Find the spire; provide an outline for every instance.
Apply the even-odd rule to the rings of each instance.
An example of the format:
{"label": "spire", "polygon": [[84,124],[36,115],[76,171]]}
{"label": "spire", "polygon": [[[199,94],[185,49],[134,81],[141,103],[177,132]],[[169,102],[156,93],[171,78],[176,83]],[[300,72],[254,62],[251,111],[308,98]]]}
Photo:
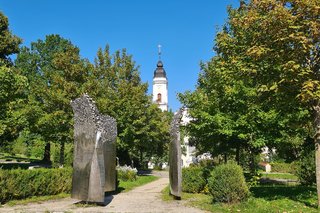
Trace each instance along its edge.
{"label": "spire", "polygon": [[158,53],[159,61],[161,61],[161,45],[159,43],[158,48]]}
{"label": "spire", "polygon": [[166,73],[164,69],[163,68],[163,64],[161,60],[161,47],[162,47],[159,43],[158,48],[158,56],[159,60],[158,61],[156,70],[154,72],[154,78],[157,77],[162,77],[166,78]]}

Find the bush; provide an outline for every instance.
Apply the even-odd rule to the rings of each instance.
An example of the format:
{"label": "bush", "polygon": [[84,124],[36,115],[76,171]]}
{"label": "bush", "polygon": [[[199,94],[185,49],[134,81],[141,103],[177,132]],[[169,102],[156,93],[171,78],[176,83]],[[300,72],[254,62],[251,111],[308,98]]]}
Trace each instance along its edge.
{"label": "bush", "polygon": [[203,168],[198,166],[192,166],[194,167],[183,168],[182,171],[182,191],[192,193],[198,193],[204,190],[204,189],[206,185],[206,180],[204,176]]}
{"label": "bush", "polygon": [[137,179],[137,169],[135,168],[133,168],[129,166],[124,165],[126,166],[119,166],[117,167],[117,171],[118,179],[122,180],[123,181],[133,181]]}
{"label": "bush", "polygon": [[63,192],[66,193],[71,193],[72,172],[72,168],[65,168],[63,169],[41,169],[23,170],[19,169],[9,170],[4,170],[0,169],[0,199],[1,203],[7,202],[7,201],[15,199],[22,199],[34,196],[55,195]]}
{"label": "bush", "polygon": [[314,151],[313,151],[306,153],[305,151],[303,156],[301,159],[298,164],[296,173],[295,173],[298,177],[301,184],[304,185],[312,185],[316,183],[316,172],[315,159],[315,155]]}
{"label": "bush", "polygon": [[211,173],[211,176],[208,181],[208,187],[213,199],[213,201],[217,202],[234,203],[242,201],[249,197],[249,190],[244,178],[243,171],[241,167],[233,163],[230,163],[221,165],[215,167]]}

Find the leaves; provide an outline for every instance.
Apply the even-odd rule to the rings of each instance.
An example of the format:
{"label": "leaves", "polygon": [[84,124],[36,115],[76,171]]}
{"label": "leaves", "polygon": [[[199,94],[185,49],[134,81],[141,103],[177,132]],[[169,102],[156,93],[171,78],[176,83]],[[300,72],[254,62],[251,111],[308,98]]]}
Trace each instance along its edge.
{"label": "leaves", "polygon": [[312,105],[319,101],[319,47],[320,41],[319,34],[320,2],[315,0],[291,1],[265,0],[258,1],[249,1],[246,5],[236,9],[229,8],[229,18],[222,31],[216,35],[214,50],[218,53],[209,62],[201,64],[202,70],[199,76],[197,89],[191,93],[180,94],[180,99],[190,110],[190,114],[194,119],[188,127],[192,141],[200,151],[210,150],[213,154],[231,153],[234,148],[241,147],[258,153],[264,145],[281,147],[281,143],[276,142],[288,140],[287,135],[301,140],[307,137],[310,132],[311,113]]}

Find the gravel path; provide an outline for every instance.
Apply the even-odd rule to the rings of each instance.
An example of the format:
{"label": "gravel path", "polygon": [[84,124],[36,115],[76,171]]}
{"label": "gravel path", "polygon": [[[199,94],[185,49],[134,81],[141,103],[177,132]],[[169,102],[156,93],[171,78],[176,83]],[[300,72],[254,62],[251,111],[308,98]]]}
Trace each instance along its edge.
{"label": "gravel path", "polygon": [[136,188],[128,192],[115,195],[110,195],[105,198],[105,202],[106,206],[97,206],[81,207],[74,205],[79,200],[68,198],[37,203],[32,203],[25,205],[19,205],[11,207],[7,206],[0,208],[0,212],[140,212],[183,212],[198,213],[205,212],[195,208],[185,206],[185,201],[172,201],[166,202],[161,200],[161,190],[167,186],[169,182],[169,180],[166,173],[157,173],[156,175],[160,177],[158,180]]}

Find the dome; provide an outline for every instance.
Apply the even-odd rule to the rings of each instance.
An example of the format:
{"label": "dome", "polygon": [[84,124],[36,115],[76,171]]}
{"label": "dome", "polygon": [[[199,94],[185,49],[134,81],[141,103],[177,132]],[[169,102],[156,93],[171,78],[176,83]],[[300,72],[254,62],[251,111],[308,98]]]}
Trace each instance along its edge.
{"label": "dome", "polygon": [[166,78],[166,73],[164,69],[163,70],[163,65],[162,61],[159,60],[157,64],[157,67],[155,71],[154,72],[154,78],[158,77],[162,77]]}

